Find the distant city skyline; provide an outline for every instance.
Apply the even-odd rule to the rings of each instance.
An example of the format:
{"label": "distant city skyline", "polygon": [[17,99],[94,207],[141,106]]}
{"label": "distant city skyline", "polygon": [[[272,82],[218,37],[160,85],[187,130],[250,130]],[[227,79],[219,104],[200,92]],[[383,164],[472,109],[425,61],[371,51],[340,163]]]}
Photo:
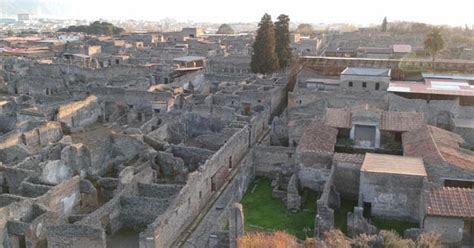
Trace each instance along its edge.
{"label": "distant city skyline", "polygon": [[176,1],[129,0],[0,0],[1,17],[14,16],[13,11],[24,12],[32,12],[39,17],[45,17],[61,19],[80,19],[95,20],[99,19],[120,20],[143,20],[156,21],[169,18],[179,21],[211,22],[216,23],[251,22],[258,22],[264,13],[269,13],[275,19],[281,13],[289,15],[292,22],[305,23],[348,23],[358,25],[380,24],[385,16],[391,21],[413,21],[441,25],[463,26],[466,24],[470,26],[474,24],[474,18],[472,14],[474,3],[470,0],[452,0],[448,2],[417,0],[379,1],[375,0],[341,1],[307,1],[302,0],[282,1],[278,0],[274,1],[239,0],[234,2],[205,0],[195,1],[184,0]]}

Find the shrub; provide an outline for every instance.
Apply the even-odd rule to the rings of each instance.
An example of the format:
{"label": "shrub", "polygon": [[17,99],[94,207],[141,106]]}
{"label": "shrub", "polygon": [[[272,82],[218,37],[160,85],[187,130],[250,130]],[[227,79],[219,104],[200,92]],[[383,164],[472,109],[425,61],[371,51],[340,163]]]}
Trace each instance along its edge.
{"label": "shrub", "polygon": [[241,248],[296,248],[300,247],[297,242],[297,240],[295,236],[286,233],[281,231],[276,232],[271,234],[259,233],[247,234],[242,237],[238,240],[238,247]]}

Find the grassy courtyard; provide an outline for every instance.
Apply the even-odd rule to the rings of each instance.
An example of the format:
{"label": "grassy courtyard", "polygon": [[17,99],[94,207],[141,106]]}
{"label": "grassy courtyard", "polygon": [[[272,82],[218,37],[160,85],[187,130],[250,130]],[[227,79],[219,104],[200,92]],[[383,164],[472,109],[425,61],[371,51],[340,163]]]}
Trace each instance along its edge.
{"label": "grassy courtyard", "polygon": [[244,196],[241,202],[243,206],[244,210],[245,225],[246,231],[270,231],[283,230],[294,235],[301,240],[313,236],[314,230],[314,221],[316,214],[316,201],[318,197],[317,193],[307,190],[303,191],[303,203],[302,210],[296,213],[292,213],[287,210],[284,204],[281,200],[272,198],[271,179],[257,177]]}

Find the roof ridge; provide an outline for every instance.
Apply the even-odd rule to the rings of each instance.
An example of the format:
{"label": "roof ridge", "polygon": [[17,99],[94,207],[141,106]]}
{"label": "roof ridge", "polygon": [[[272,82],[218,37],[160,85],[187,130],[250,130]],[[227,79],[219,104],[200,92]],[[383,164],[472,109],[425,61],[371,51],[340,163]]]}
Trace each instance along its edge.
{"label": "roof ridge", "polygon": [[427,125],[428,131],[431,139],[435,147],[436,151],[442,159],[443,161],[447,162],[447,161],[439,149],[438,145],[433,136],[433,132],[432,131],[431,126]]}

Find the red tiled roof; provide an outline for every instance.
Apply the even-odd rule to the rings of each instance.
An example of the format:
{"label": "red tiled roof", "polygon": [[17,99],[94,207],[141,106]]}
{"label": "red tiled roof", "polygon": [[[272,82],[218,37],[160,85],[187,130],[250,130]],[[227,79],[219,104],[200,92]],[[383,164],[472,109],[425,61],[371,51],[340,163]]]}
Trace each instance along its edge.
{"label": "red tiled roof", "polygon": [[425,194],[425,198],[426,214],[430,215],[438,216],[455,217],[474,218],[474,189],[460,188],[443,187],[441,188],[431,189]]}
{"label": "red tiled roof", "polygon": [[397,112],[383,111],[379,109],[371,107],[370,105],[361,105],[353,107],[349,110],[345,109],[328,108],[326,112],[325,119],[325,124],[332,127],[350,129],[352,126],[352,119],[353,113],[362,112],[371,112],[377,114],[377,118],[380,117],[380,130],[387,131],[397,132],[401,132],[412,131],[422,127],[425,123],[423,114],[414,112]]}
{"label": "red tiled roof", "polygon": [[322,123],[318,121],[314,120],[305,128],[303,135],[297,147],[297,152],[312,152],[333,153],[335,144],[337,140],[337,136],[338,132],[335,128],[327,126]]}
{"label": "red tiled roof", "polygon": [[394,131],[398,132],[411,131],[418,129],[424,125],[424,116],[422,113],[410,112],[394,112],[384,111],[382,114],[380,126],[380,130],[389,131]]}
{"label": "red tiled roof", "polygon": [[325,124],[332,127],[339,128],[351,128],[352,124],[351,123],[351,112],[344,109],[342,109],[328,108],[326,113],[325,120]]}
{"label": "red tiled roof", "polygon": [[474,170],[474,152],[460,147],[459,144],[464,142],[463,138],[457,134],[432,126],[427,125],[419,129],[403,134],[402,139],[403,147],[405,156],[415,156],[422,157],[426,162],[431,163],[443,161],[466,170]]}

